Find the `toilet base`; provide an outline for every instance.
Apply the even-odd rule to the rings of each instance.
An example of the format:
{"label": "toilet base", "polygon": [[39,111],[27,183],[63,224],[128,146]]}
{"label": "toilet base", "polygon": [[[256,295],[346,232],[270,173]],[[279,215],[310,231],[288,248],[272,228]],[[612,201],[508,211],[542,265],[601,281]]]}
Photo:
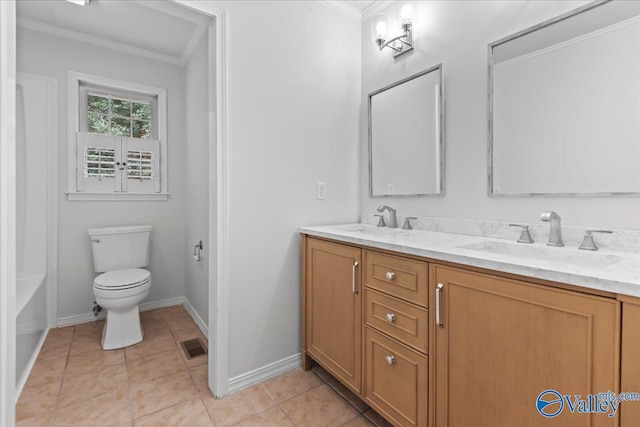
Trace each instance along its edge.
{"label": "toilet base", "polygon": [[133,345],[143,340],[143,331],[140,323],[140,319],[138,305],[126,310],[118,310],[116,311],[107,309],[107,316],[103,331],[101,343],[103,350],[108,350],[121,348]]}

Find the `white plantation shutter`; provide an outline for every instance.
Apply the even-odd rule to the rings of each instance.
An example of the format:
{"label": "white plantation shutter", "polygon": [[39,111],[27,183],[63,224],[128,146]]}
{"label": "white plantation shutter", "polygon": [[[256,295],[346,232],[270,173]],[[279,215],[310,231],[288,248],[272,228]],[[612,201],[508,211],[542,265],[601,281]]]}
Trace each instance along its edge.
{"label": "white plantation shutter", "polygon": [[160,193],[160,145],[158,140],[133,138],[98,134],[83,132],[77,132],[77,141],[76,192],[115,193]]}
{"label": "white plantation shutter", "polygon": [[123,175],[123,191],[141,193],[160,192],[160,183],[159,162],[160,158],[159,141],[152,139],[141,139],[122,137],[122,152],[124,156],[126,152],[126,175]]}
{"label": "white plantation shutter", "polygon": [[76,190],[80,192],[111,192],[120,191],[121,182],[119,170],[120,158],[120,137],[105,135],[92,134],[83,132],[77,132],[77,144],[76,155],[77,159],[76,172]]}

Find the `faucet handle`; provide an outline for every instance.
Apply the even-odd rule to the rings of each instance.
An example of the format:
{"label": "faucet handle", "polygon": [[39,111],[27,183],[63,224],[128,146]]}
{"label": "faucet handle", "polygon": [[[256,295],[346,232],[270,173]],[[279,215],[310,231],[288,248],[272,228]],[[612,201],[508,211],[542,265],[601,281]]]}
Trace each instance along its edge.
{"label": "faucet handle", "polygon": [[417,217],[405,217],[403,225],[401,228],[407,230],[411,230],[412,228],[410,221],[412,219],[417,219]]}
{"label": "faucet handle", "polygon": [[386,227],[386,224],[384,219],[384,215],[376,214],[373,216],[379,217],[378,224],[377,222],[377,227]]}
{"label": "faucet handle", "polygon": [[614,233],[610,230],[586,230],[583,240],[578,249],[585,250],[590,250],[594,251],[598,250],[598,248],[593,237],[592,233],[605,233],[610,234]]}
{"label": "faucet handle", "polygon": [[510,227],[519,227],[523,230],[521,230],[521,234],[518,240],[517,241],[521,243],[534,243],[534,240],[533,240],[529,230],[529,225],[515,224],[509,224]]}

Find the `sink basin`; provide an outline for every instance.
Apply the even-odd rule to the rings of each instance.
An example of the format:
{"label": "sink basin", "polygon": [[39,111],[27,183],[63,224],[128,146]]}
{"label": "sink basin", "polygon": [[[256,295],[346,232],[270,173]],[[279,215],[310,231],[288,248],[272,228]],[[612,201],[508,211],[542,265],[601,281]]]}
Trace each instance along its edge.
{"label": "sink basin", "polygon": [[399,234],[402,231],[407,231],[398,228],[378,227],[370,225],[356,224],[348,224],[344,225],[329,226],[331,228],[338,231],[351,233],[369,236],[391,236]]}
{"label": "sink basin", "polygon": [[565,248],[559,248],[544,246],[488,241],[458,246],[459,249],[463,249],[482,252],[486,252],[513,257],[569,264],[580,266],[600,268],[606,268],[620,261],[622,258],[616,255],[582,251],[577,249]]}

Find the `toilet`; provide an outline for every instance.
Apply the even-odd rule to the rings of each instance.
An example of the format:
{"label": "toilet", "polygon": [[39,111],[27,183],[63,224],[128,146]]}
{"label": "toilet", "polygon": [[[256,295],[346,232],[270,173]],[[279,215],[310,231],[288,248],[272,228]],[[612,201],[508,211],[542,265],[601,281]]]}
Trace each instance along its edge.
{"label": "toilet", "polygon": [[149,254],[149,240],[152,227],[148,225],[99,228],[88,229],[92,247],[95,272],[100,273],[94,280],[93,289],[96,303],[108,312],[101,340],[103,350],[126,347],[142,341],[143,333],[140,322],[138,306],[148,294],[151,286],[151,273],[142,267],[148,266]]}

